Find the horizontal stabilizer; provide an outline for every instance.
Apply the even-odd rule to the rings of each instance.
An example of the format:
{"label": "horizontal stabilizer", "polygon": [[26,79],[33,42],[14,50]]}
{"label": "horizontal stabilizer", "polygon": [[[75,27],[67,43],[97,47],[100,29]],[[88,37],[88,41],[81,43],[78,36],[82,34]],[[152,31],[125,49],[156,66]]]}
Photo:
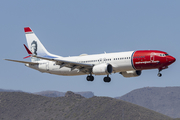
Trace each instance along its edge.
{"label": "horizontal stabilizer", "polygon": [[38,64],[40,63],[31,62],[23,61],[16,60],[6,59],[4,60],[10,61],[22,63],[27,64],[35,64],[33,65]]}

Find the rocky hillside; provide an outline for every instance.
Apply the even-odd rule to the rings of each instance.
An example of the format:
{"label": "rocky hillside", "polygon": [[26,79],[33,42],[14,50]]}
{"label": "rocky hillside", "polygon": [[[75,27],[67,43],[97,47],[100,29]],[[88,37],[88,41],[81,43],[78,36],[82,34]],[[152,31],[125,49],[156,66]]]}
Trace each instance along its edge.
{"label": "rocky hillside", "polygon": [[19,90],[12,90],[0,89],[0,92],[23,92]]}
{"label": "rocky hillside", "polygon": [[0,120],[172,120],[172,118],[145,108],[117,99],[106,97],[99,97],[85,98],[80,95],[76,94],[72,92],[67,92],[64,97],[45,97],[43,96],[26,93],[20,92],[0,92]]}
{"label": "rocky hillside", "polygon": [[132,91],[128,93],[123,96],[119,97],[116,98],[119,99],[138,105],[139,105],[144,107],[155,111],[166,115],[175,118],[180,118],[180,87],[147,87],[145,88],[137,89]]}
{"label": "rocky hillside", "polygon": [[[43,95],[41,96],[52,97],[61,97],[65,96],[65,92],[51,91],[42,91],[40,92],[36,92],[31,94]],[[94,93],[90,91],[84,91],[82,92],[75,92],[73,93],[78,94],[86,98],[90,98],[94,96]],[[14,90],[0,89],[0,92],[24,92],[19,90]]]}
{"label": "rocky hillside", "polygon": [[[65,96],[65,92],[51,91],[44,91],[35,93],[34,94],[45,96],[48,97],[61,97]],[[90,98],[94,96],[94,94],[92,92],[88,91],[84,92],[75,92],[75,94],[79,94],[84,97],[86,98]]]}

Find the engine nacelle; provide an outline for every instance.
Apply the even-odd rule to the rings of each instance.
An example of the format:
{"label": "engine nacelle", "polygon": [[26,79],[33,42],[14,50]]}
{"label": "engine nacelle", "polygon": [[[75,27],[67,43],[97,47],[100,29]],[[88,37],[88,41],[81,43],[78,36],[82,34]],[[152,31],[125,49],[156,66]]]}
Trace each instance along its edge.
{"label": "engine nacelle", "polygon": [[138,71],[130,71],[120,72],[120,74],[121,74],[125,77],[136,77],[141,75],[141,70],[136,70]]}
{"label": "engine nacelle", "polygon": [[113,69],[112,65],[111,64],[103,63],[101,64],[95,65],[92,69],[93,74],[98,75],[107,75],[112,73]]}

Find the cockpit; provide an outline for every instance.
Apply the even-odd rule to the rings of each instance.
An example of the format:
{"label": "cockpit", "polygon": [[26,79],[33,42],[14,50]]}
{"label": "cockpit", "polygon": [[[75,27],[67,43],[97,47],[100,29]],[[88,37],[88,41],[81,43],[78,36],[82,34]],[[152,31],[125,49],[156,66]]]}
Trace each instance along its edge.
{"label": "cockpit", "polygon": [[164,57],[165,56],[169,56],[169,54],[160,54],[160,56]]}

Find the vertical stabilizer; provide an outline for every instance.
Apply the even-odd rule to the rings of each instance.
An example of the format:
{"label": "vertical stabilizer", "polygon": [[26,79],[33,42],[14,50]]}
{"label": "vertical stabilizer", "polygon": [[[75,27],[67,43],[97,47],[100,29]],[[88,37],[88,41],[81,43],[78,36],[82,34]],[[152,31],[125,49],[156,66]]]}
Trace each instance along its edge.
{"label": "vertical stabilizer", "polygon": [[[32,53],[33,55],[44,56],[44,57],[52,55],[45,49],[45,47],[43,45],[31,29],[30,27],[25,27],[24,29],[27,42],[28,46],[28,47]],[[32,62],[41,60],[38,58],[32,57],[31,60]]]}

